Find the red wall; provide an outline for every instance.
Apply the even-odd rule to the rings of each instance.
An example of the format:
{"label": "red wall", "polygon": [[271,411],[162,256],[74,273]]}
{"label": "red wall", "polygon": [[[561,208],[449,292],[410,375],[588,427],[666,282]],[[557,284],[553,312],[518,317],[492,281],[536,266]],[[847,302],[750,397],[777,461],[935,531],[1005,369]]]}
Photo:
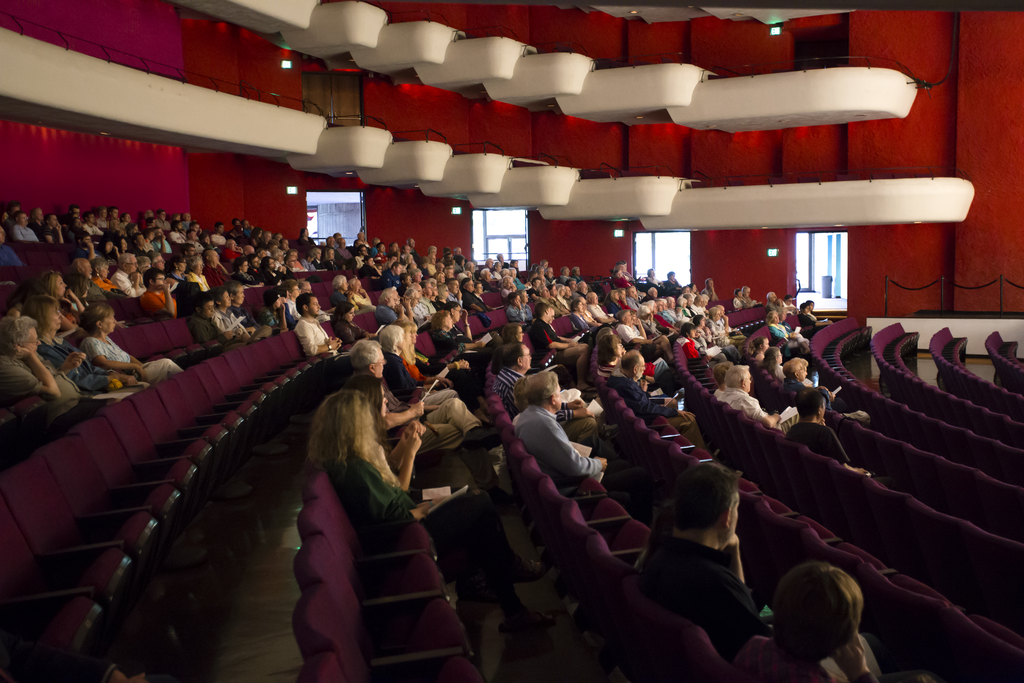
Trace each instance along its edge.
{"label": "red wall", "polygon": [[[1020,38],[1024,33],[1024,16],[1017,13],[964,13],[962,17],[959,68],[960,75],[956,146],[957,163],[969,173],[977,192],[968,218],[956,227],[956,281],[967,286],[978,286],[997,278],[1001,274],[1017,284],[1024,285],[1024,241],[1021,237],[1020,222],[1024,211],[1024,123],[1021,119],[1021,106],[1024,101],[1024,50]],[[998,310],[998,286],[980,290],[956,292],[955,303],[959,310]],[[1024,291],[1010,286],[1005,286],[1005,305],[1008,310],[1024,311]]]}
{"label": "red wall", "polygon": [[79,204],[84,212],[98,205],[114,205],[138,218],[140,210],[163,208],[170,213],[189,211],[188,168],[184,149],[69,132],[0,120],[0,148],[5,159],[0,165],[0,201],[21,201],[24,210],[41,207],[47,212],[64,213],[69,203]]}

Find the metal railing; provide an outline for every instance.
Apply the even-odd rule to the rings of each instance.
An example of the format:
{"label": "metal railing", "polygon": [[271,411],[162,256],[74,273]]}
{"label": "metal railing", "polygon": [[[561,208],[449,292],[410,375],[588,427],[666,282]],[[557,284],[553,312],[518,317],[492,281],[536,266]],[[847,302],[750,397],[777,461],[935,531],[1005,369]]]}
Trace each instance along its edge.
{"label": "metal railing", "polygon": [[[113,63],[187,84],[194,85],[278,106],[294,105],[287,107],[324,116],[323,110],[316,104],[307,100],[262,90],[245,80],[234,82],[198,73],[151,59],[90,40],[69,34],[0,10],[0,28],[16,31],[21,35],[53,44]],[[40,35],[33,35],[32,29],[41,29]],[[15,28],[3,24],[9,21]]]}
{"label": "metal railing", "polygon": [[835,170],[811,172],[795,172],[721,176],[713,177],[699,170],[693,171],[693,176],[699,182],[711,187],[723,187],[753,185],[767,185],[803,183],[818,183],[857,180],[865,180],[869,181],[890,179],[955,177],[970,181],[970,177],[961,169],[954,167],[919,166],[915,167],[893,167]]}
{"label": "metal railing", "polygon": [[939,312],[941,318],[946,314],[945,299],[946,283],[950,284],[954,289],[977,290],[988,288],[998,283],[999,293],[999,317],[1002,318],[1004,314],[1004,286],[1009,285],[1018,289],[1024,290],[1024,286],[1008,279],[1002,273],[998,277],[984,284],[975,286],[960,285],[944,275],[923,286],[911,287],[900,284],[887,275],[885,277],[884,302],[884,315],[888,318],[889,284],[906,291],[920,291],[928,289],[939,284]]}
{"label": "metal railing", "polygon": [[864,66],[868,68],[887,68],[899,71],[921,87],[922,81],[916,77],[909,68],[897,60],[883,57],[853,56],[813,57],[773,62],[750,64],[728,67],[716,65],[707,70],[717,78],[750,77],[768,74],[856,66]]}

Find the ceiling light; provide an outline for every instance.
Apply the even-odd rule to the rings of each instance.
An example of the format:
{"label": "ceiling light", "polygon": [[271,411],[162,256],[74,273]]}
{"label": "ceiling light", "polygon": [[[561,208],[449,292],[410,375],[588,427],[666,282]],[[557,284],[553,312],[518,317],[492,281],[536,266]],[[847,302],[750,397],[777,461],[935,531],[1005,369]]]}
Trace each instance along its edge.
{"label": "ceiling light", "polygon": [[835,227],[844,227],[844,225],[842,224],[835,224]]}
{"label": "ceiling light", "polygon": [[918,224],[922,223],[922,221],[914,221],[914,224]]}
{"label": "ceiling light", "polygon": [[735,13],[734,12],[733,16],[740,17],[745,15],[742,13],[737,13],[739,12]]}
{"label": "ceiling light", "polygon": [[636,119],[642,119],[645,117],[641,116],[636,116]]}
{"label": "ceiling light", "polygon": [[629,12],[631,13],[629,14],[636,14],[639,12],[635,10],[633,10]]}
{"label": "ceiling light", "polygon": [[281,63],[281,68],[284,69],[291,69],[292,67],[292,61],[290,60],[282,60]]}
{"label": "ceiling light", "polygon": [[100,132],[100,135],[107,136],[109,136],[109,133],[105,132]]}
{"label": "ceiling light", "polygon": [[548,104],[547,107],[553,107],[556,105],[552,104]]}

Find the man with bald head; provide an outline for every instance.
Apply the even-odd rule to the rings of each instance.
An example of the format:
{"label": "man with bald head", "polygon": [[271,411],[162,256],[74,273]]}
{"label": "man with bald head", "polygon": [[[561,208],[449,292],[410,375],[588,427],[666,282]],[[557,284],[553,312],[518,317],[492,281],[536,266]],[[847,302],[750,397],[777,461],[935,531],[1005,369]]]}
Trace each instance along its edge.
{"label": "man with bald head", "polygon": [[105,291],[93,282],[93,269],[88,259],[84,258],[77,258],[72,261],[68,269],[67,273],[80,273],[86,276],[89,282],[88,289],[85,298],[85,303],[95,303],[110,298],[124,298],[124,295],[110,291]]}

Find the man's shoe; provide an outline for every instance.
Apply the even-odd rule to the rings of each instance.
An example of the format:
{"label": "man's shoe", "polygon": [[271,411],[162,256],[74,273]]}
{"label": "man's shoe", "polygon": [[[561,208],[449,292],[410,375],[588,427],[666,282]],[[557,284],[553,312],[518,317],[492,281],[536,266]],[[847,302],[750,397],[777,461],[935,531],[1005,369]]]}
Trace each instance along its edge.
{"label": "man's shoe", "polygon": [[488,450],[502,445],[500,434],[495,429],[491,428],[478,427],[469,431],[463,438],[461,446],[468,449],[479,448],[484,448]]}

